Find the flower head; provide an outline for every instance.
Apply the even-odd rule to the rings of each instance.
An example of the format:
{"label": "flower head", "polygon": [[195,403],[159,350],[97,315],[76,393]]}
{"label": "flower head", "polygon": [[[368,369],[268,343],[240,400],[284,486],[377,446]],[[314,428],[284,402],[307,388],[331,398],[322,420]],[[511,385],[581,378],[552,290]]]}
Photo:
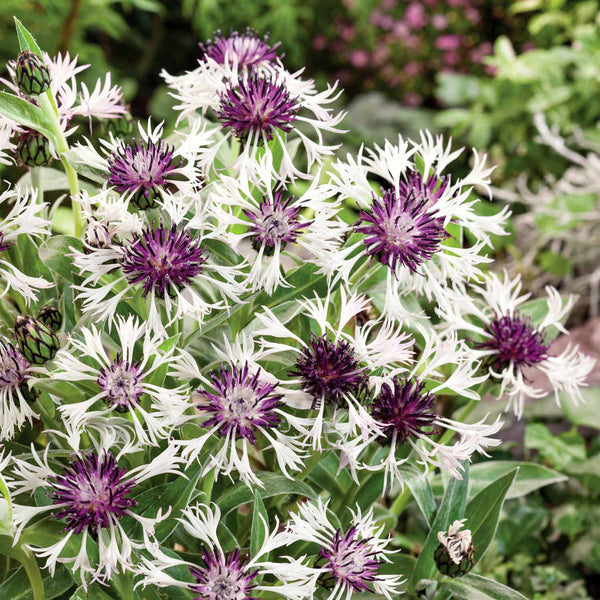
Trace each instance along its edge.
{"label": "flower head", "polygon": [[221,426],[219,430],[221,436],[226,437],[231,433],[237,437],[243,437],[253,444],[256,440],[255,433],[256,428],[274,428],[280,424],[281,419],[275,411],[281,404],[281,394],[275,393],[276,385],[262,380],[260,369],[251,376],[247,362],[242,368],[232,365],[221,366],[218,372],[214,371],[210,376],[211,384],[216,393],[200,390],[198,391],[208,400],[208,404],[201,403],[196,406],[201,413],[212,415],[202,426],[206,427]]}
{"label": "flower head", "polygon": [[474,565],[475,551],[472,541],[472,536],[471,531],[467,529],[460,531],[462,528],[466,519],[454,521],[450,526],[447,533],[442,531],[437,533],[439,544],[434,554],[434,558],[437,566],[441,573],[451,577],[455,577],[464,575],[470,571]]}
{"label": "flower head", "polygon": [[161,224],[157,227],[150,227],[133,236],[133,240],[123,251],[122,262],[122,268],[130,284],[142,282],[145,296],[152,292],[160,296],[171,292],[175,289],[180,289],[190,284],[194,277],[201,273],[203,264],[207,261],[206,253],[190,232],[179,228],[174,223],[169,229]]}
{"label": "flower head", "polygon": [[247,77],[237,82],[230,82],[220,96],[220,105],[216,115],[224,127],[231,127],[239,139],[246,139],[251,133],[265,140],[272,140],[277,129],[289,133],[292,129],[292,124],[296,119],[300,104],[297,99],[292,98],[284,82],[273,80],[267,76],[252,73]]}
{"label": "flower head", "polygon": [[109,365],[102,368],[97,381],[99,386],[103,389],[106,401],[118,411],[126,411],[137,406],[140,398],[144,392],[143,379],[144,375],[139,361],[133,364],[127,360],[123,360],[119,354]]}
{"label": "flower head", "polygon": [[257,585],[254,580],[260,569],[247,571],[246,567],[249,557],[241,555],[238,549],[225,553],[217,549],[210,549],[202,548],[202,554],[203,566],[193,566],[189,569],[198,582],[191,587],[192,591],[201,594],[196,600],[257,600],[255,596],[250,595]]}
{"label": "flower head", "polygon": [[58,519],[66,519],[68,528],[77,534],[89,527],[95,531],[112,526],[114,518],[123,517],[137,502],[129,496],[135,486],[135,480],[123,480],[126,470],[119,467],[113,455],[109,451],[99,455],[92,453],[80,456],[73,456],[71,465],[65,467],[61,475],[57,475],[50,480],[52,500],[58,510],[53,515]]}
{"label": "flower head", "polygon": [[495,371],[500,372],[511,365],[515,368],[520,369],[526,366],[531,366],[544,361],[547,357],[548,346],[545,342],[545,335],[543,330],[536,329],[532,324],[530,319],[520,316],[517,311],[513,315],[495,316],[490,322],[485,325],[485,331],[489,337],[486,341],[477,346],[493,351],[491,359]]}
{"label": "flower head", "polygon": [[204,60],[210,59],[221,65],[227,64],[231,66],[235,64],[241,68],[252,68],[266,66],[277,60],[277,50],[281,44],[277,43],[272,45],[268,44],[268,34],[261,39],[256,32],[248,28],[241,33],[234,31],[227,37],[223,36],[220,31],[215,32],[214,38],[200,45]]}
{"label": "flower head", "polygon": [[373,196],[372,206],[361,211],[359,216],[360,222],[355,231],[365,234],[364,245],[369,256],[377,256],[380,261],[395,272],[399,265],[405,266],[413,273],[417,272],[420,265],[437,253],[442,242],[449,236],[444,227],[444,220],[431,214],[428,210],[429,197],[417,194],[411,187],[406,195],[397,192],[393,189],[384,189],[382,198]]}
{"label": "flower head", "polygon": [[167,184],[167,178],[177,167],[174,161],[174,149],[162,141],[155,142],[150,139],[143,141],[133,140],[131,145],[123,143],[118,147],[109,161],[109,168],[108,183],[116,188],[119,192],[132,194],[132,201],[141,209],[154,208],[163,186]]}
{"label": "flower head", "polygon": [[265,254],[272,255],[276,247],[282,248],[289,244],[293,244],[302,230],[308,227],[311,223],[301,221],[300,216],[301,206],[291,206],[292,197],[284,199],[282,191],[276,191],[272,197],[264,196],[262,202],[253,210],[243,209],[244,214],[251,220],[252,244],[256,250],[263,245]]}
{"label": "flower head", "polygon": [[395,376],[392,385],[385,382],[370,407],[372,416],[385,425],[384,432],[389,439],[395,433],[400,444],[411,436],[423,434],[428,435],[432,434],[436,419],[434,408],[434,395],[424,390],[425,385],[423,381],[403,379],[399,376]]}
{"label": "flower head", "polygon": [[334,404],[341,404],[344,397],[349,394],[360,397],[368,384],[368,376],[366,372],[366,367],[361,366],[357,358],[355,351],[347,340],[330,341],[325,335],[318,337],[313,335],[298,357],[292,374],[300,376],[302,389],[313,396],[313,409],[322,401]]}

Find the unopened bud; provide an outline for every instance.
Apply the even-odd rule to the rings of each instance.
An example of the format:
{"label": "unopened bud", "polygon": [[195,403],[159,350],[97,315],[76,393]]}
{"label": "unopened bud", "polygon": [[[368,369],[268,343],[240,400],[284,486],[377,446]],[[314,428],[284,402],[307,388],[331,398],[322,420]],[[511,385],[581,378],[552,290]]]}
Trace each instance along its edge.
{"label": "unopened bud", "polygon": [[466,530],[460,531],[466,519],[461,521],[457,520],[450,526],[447,534],[444,532],[438,532],[438,536],[439,544],[434,554],[434,559],[438,569],[443,574],[452,577],[460,577],[468,573],[474,567],[475,549],[472,542],[471,530]]}
{"label": "unopened bud", "polygon": [[127,113],[117,118],[102,120],[102,128],[105,135],[107,138],[111,134],[118,138],[125,138],[131,134],[133,130],[133,122],[130,114]]}
{"label": "unopened bud", "polygon": [[94,219],[89,222],[85,231],[84,239],[86,244],[92,248],[101,249],[110,248],[112,241],[112,237],[108,228],[106,225]]}
{"label": "unopened bud", "polygon": [[47,91],[50,86],[50,76],[48,68],[41,57],[29,50],[25,50],[19,54],[16,64],[16,82],[21,92],[28,96],[37,96]]}
{"label": "unopened bud", "polygon": [[52,306],[49,305],[42,308],[38,314],[37,319],[49,327],[56,332],[60,329],[63,321],[63,317],[59,310]]}
{"label": "unopened bud", "polygon": [[20,135],[17,142],[17,156],[21,164],[32,167],[38,167],[48,165],[52,160],[52,158],[49,139],[38,132],[33,130],[29,130]]}
{"label": "unopened bud", "polygon": [[29,315],[20,315],[16,317],[14,326],[15,336],[21,353],[26,360],[33,364],[39,365],[43,364],[54,357],[59,347],[59,341],[57,335],[49,326]]}

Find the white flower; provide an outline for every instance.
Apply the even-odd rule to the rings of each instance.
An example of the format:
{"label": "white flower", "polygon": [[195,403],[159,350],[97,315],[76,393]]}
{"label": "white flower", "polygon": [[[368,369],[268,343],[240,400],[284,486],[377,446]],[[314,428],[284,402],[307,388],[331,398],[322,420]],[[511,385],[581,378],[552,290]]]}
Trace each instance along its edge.
{"label": "white flower", "polygon": [[385,596],[389,600],[396,597],[400,592],[399,587],[404,581],[401,575],[389,575],[380,573],[380,568],[383,564],[391,562],[389,555],[393,552],[387,548],[391,539],[382,537],[384,526],[378,524],[374,518],[372,509],[363,515],[358,505],[352,515],[350,527],[341,530],[332,524],[328,511],[329,499],[324,503],[320,497],[315,504],[308,501],[301,503],[297,513],[291,513],[288,525],[288,531],[293,540],[301,540],[318,544],[320,549],[322,580],[330,584],[331,590],[327,596],[327,600],[348,600],[356,593],[368,591]]}
{"label": "white flower", "polygon": [[[312,596],[320,570],[307,566],[305,557],[298,558],[280,557],[277,562],[268,557],[289,544],[289,535],[277,531],[277,522],[274,530],[270,532],[268,523],[264,522],[265,534],[262,544],[254,555],[245,555],[238,549],[227,552],[223,549],[216,530],[223,518],[218,506],[198,504],[185,508],[180,520],[186,532],[202,542],[202,562],[195,563],[168,556],[158,548],[153,552],[154,556],[152,560],[144,558],[135,571],[144,577],[138,585],[155,585],[159,587],[174,586],[187,589],[209,600],[232,600],[249,597],[253,594],[262,592],[291,600],[305,600]],[[184,582],[165,572],[168,568],[180,565],[189,567],[195,582]],[[265,575],[276,578],[275,583],[259,582]]]}

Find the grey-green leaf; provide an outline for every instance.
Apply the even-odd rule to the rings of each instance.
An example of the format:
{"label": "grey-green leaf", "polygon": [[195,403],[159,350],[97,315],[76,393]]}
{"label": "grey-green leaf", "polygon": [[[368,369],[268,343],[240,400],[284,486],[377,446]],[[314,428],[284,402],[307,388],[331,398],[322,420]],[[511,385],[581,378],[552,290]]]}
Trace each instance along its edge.
{"label": "grey-green leaf", "polygon": [[516,478],[518,471],[518,467],[514,470],[499,478],[484,489],[471,500],[465,509],[466,527],[471,530],[475,552],[475,564],[479,561],[487,549],[494,537],[497,527],[501,509],[508,491]]}
{"label": "grey-green leaf", "polygon": [[54,138],[50,124],[47,118],[41,109],[28,101],[7,92],[2,91],[0,94],[0,113],[6,117],[27,128],[33,129],[41,133],[51,140]]}
{"label": "grey-green leaf", "polygon": [[459,579],[446,579],[440,583],[439,589],[451,592],[453,598],[464,600],[528,600],[525,596],[515,590],[488,578],[473,574],[469,574]]}

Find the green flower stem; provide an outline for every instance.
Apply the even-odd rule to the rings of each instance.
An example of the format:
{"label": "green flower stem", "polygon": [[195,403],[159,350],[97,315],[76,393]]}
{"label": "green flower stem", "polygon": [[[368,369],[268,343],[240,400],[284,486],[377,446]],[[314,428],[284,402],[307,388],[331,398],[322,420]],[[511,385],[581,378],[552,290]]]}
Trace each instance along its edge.
{"label": "green flower stem", "polygon": [[46,94],[39,95],[38,100],[40,107],[44,112],[49,122],[50,128],[53,134],[53,141],[68,179],[74,219],[74,232],[76,237],[81,237],[83,229],[83,218],[80,205],[75,197],[79,192],[79,186],[77,173],[71,166],[64,155],[69,149],[68,144],[60,125],[56,103],[50,91]]}
{"label": "green flower stem", "polygon": [[27,575],[31,585],[34,600],[45,600],[45,595],[42,577],[39,568],[35,559],[31,552],[22,546],[18,546],[14,551],[13,557],[21,563]]}
{"label": "green flower stem", "polygon": [[394,516],[399,517],[402,513],[412,498],[412,494],[408,486],[405,484],[403,491],[398,495],[392,504],[390,511]]}

